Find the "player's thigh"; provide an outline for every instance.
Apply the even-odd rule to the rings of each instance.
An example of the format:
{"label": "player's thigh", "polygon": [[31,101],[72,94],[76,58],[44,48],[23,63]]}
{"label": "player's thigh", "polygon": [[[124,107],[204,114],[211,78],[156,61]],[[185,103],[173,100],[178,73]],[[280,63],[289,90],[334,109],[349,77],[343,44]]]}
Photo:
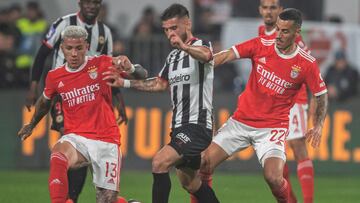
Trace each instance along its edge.
{"label": "player's thigh", "polygon": [[95,186],[106,189],[115,191],[119,191],[119,183],[120,179],[121,163],[122,157],[120,149],[118,145],[113,143],[104,142],[96,140],[91,140],[89,139],[87,144],[89,156],[89,159],[93,177],[93,182]]}
{"label": "player's thigh", "polygon": [[305,136],[307,129],[307,111],[308,105],[306,104],[294,104],[294,106],[290,109],[289,120],[289,132],[287,137],[286,140],[292,140],[302,138]]}
{"label": "player's thigh", "polygon": [[265,159],[274,157],[282,159],[284,161],[286,161],[285,148],[285,140],[287,133],[287,129],[285,128],[256,128],[258,129],[254,129],[255,134],[253,134],[251,139],[259,161],[264,168]]}
{"label": "player's thigh", "polygon": [[116,202],[117,199],[118,191],[108,190],[110,189],[105,189],[100,187],[96,187],[96,202],[99,203],[107,203]]}
{"label": "player's thigh", "polygon": [[77,168],[82,165],[84,165],[87,163],[87,159],[83,156],[83,154],[79,152],[74,143],[74,140],[70,139],[66,136],[62,136],[64,137],[61,137],[52,149],[52,153],[60,152],[61,153],[65,155],[68,161],[69,167],[72,168]]}
{"label": "player's thigh", "polygon": [[152,164],[153,172],[157,172],[158,173],[162,172],[166,172],[169,168],[175,165],[181,158],[181,157],[175,149],[169,145],[165,145],[162,149],[157,152],[153,159]]}
{"label": "player's thigh", "polygon": [[197,170],[200,168],[201,160],[201,153],[210,145],[212,138],[212,130],[205,127],[201,125],[195,124],[187,124],[173,130],[171,134],[171,140],[168,145],[175,149],[178,154],[181,158],[175,165],[177,169],[185,168],[189,168],[193,170]]}

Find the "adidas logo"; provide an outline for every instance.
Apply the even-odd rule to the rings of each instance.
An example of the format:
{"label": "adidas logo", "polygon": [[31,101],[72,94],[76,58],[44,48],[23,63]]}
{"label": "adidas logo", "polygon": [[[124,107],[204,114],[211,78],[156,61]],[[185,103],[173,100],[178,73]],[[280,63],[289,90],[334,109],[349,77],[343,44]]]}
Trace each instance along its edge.
{"label": "adidas logo", "polygon": [[112,178],[108,180],[107,183],[114,184],[115,184],[114,179]]}
{"label": "adidas logo", "polygon": [[266,64],[266,59],[267,58],[263,57],[258,60],[258,61],[262,63]]}
{"label": "adidas logo", "polygon": [[61,80],[58,85],[58,88],[60,88],[64,86],[63,82]]}
{"label": "adidas logo", "polygon": [[62,184],[62,182],[58,179],[53,179],[50,183],[50,185],[57,184]]}

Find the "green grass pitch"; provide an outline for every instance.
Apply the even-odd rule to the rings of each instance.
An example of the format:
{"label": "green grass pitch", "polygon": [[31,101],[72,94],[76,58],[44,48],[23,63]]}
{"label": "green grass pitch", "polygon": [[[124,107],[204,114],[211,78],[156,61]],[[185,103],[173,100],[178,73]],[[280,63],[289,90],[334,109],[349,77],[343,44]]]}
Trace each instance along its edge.
{"label": "green grass pitch", "polygon": [[[223,203],[259,203],[271,203],[275,202],[268,188],[260,174],[228,173],[219,173],[214,174],[214,187],[219,199]],[[0,171],[0,203],[43,203],[50,202],[47,186],[47,181],[48,171]],[[315,176],[315,203],[345,203],[360,202],[360,176],[320,176]],[[142,201],[142,203],[151,203],[151,191],[152,177],[150,171],[130,171],[123,169],[121,176],[121,195],[128,199],[133,198]],[[188,195],[180,186],[175,176],[172,176],[172,188],[169,203],[190,203]],[[95,190],[91,182],[91,177],[89,176],[83,191],[79,199],[79,203],[88,203],[95,202]],[[291,180],[296,194],[300,203],[302,202],[301,191],[297,180],[294,175]]]}

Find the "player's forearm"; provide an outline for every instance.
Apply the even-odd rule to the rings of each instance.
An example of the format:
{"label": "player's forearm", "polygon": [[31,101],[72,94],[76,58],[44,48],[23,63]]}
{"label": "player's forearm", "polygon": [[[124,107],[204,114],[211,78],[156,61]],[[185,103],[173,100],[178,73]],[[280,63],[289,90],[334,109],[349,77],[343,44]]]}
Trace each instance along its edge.
{"label": "player's forearm", "polygon": [[314,114],[314,125],[315,127],[318,126],[322,127],[326,116],[328,104],[328,97],[327,93],[315,97],[316,106]]}
{"label": "player's forearm", "polygon": [[43,117],[49,112],[51,105],[51,100],[47,100],[44,96],[40,96],[35,105],[35,112],[30,122],[30,125],[34,128]]}
{"label": "player's forearm", "polygon": [[235,59],[235,55],[232,50],[228,49],[229,50],[224,50],[215,54],[214,57],[214,67],[216,67],[220,65],[224,64]]}
{"label": "player's forearm", "polygon": [[213,55],[210,49],[206,47],[202,46],[193,46],[189,45],[183,50],[186,52],[190,55],[195,59],[202,62],[202,63],[206,63],[210,61],[213,57]]}
{"label": "player's forearm", "polygon": [[161,80],[160,78],[154,77],[155,78],[151,78],[144,80],[130,80],[130,87],[140,90],[145,91],[155,92],[158,91],[162,91],[166,89],[167,89],[167,82]]}

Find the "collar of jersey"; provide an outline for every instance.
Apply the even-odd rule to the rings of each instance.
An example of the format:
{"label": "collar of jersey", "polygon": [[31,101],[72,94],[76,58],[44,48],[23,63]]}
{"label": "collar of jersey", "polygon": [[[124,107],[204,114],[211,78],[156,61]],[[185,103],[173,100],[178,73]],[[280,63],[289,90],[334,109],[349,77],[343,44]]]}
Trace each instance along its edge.
{"label": "collar of jersey", "polygon": [[298,54],[300,48],[298,47],[300,46],[297,46],[295,51],[292,53],[288,55],[286,55],[281,53],[276,46],[276,43],[274,43],[274,48],[278,56],[279,56],[284,59],[290,59],[294,57]]}
{"label": "collar of jersey", "polygon": [[68,65],[68,63],[65,64],[65,68],[68,72],[73,73],[75,73],[81,71],[86,65],[88,61],[88,56],[86,56],[85,59],[84,63],[77,69],[75,70],[71,69]]}
{"label": "collar of jersey", "polygon": [[272,31],[267,31],[265,26],[265,35],[270,36],[276,32],[276,27],[271,30]]}

